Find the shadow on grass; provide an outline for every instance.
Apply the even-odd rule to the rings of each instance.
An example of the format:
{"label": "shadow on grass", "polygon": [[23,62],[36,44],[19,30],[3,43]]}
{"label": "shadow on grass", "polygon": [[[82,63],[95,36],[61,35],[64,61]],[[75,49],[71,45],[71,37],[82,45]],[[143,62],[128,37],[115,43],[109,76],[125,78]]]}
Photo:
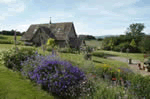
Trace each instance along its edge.
{"label": "shadow on grass", "polygon": [[0,36],[0,39],[7,39],[7,37]]}
{"label": "shadow on grass", "polygon": [[118,55],[107,54],[103,55],[106,57],[115,57],[116,56],[117,58]]}
{"label": "shadow on grass", "polygon": [[103,63],[103,62],[95,60],[92,61],[98,63]]}

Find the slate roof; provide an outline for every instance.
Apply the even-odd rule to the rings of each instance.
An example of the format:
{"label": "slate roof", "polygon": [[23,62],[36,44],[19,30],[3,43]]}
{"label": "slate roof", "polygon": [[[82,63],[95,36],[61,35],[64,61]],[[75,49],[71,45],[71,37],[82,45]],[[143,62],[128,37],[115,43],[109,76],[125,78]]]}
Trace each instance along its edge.
{"label": "slate roof", "polygon": [[29,41],[32,40],[32,39],[34,35],[34,33],[33,33],[36,28],[38,29],[38,28],[42,29],[47,33],[50,35],[54,34],[52,35],[55,36],[56,41],[57,40],[66,40],[66,38],[70,31],[73,25],[73,22],[65,22],[63,23],[54,23],[50,24],[50,30],[49,28],[49,24],[36,24],[30,25],[30,26],[26,32],[25,34],[24,32],[24,34],[21,39],[21,40],[25,40]]}

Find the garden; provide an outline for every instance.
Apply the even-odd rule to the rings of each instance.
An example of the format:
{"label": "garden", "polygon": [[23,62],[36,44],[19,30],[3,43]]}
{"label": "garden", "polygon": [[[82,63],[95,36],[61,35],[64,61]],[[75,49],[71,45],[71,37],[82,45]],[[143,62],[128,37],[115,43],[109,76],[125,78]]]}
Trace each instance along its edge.
{"label": "garden", "polygon": [[[55,45],[54,40],[50,39],[52,40],[48,40],[47,45],[43,45],[41,50],[41,47],[25,46],[19,44],[15,46],[11,44],[0,44],[1,47],[0,52],[0,78],[1,76],[0,83],[0,98],[3,99],[28,99],[26,98],[35,99],[79,99],[149,99],[150,97],[149,93],[150,89],[149,84],[150,80],[149,76],[143,76],[139,74],[134,73],[130,68],[127,63],[124,63],[119,61],[106,59],[106,56],[121,56],[121,55],[115,52],[111,52],[102,50],[93,51],[96,48],[88,46],[81,49],[73,49],[69,47],[64,48],[60,48]],[[141,54],[135,54],[130,53],[131,58],[136,58],[143,55]],[[127,55],[123,52],[121,57],[125,57]],[[7,37],[2,36],[2,39],[6,39]]]}
{"label": "garden", "polygon": [[[41,49],[32,47],[28,47],[18,46],[17,49],[13,47],[13,48],[6,50],[1,51],[1,65],[4,65],[8,70],[14,72],[13,76],[19,74],[19,79],[26,80],[30,81],[31,86],[37,86],[38,90],[46,92],[46,96],[44,97],[49,97],[49,99],[55,98],[58,99],[115,99],[123,98],[130,99],[139,99],[150,98],[149,94],[150,88],[149,84],[150,78],[147,76],[144,77],[139,74],[133,73],[126,64],[113,61],[105,59],[104,54],[100,52],[100,55],[92,54],[91,58],[89,61],[86,54],[90,54],[92,52],[89,50],[85,50],[89,53],[84,53],[80,52],[80,54],[73,50],[63,49],[65,51],[58,51],[59,55],[53,55],[51,50],[43,52]],[[7,95],[3,97],[4,91],[0,95],[2,98],[6,98]],[[25,85],[22,81],[20,85]],[[3,90],[5,89],[3,86]]]}

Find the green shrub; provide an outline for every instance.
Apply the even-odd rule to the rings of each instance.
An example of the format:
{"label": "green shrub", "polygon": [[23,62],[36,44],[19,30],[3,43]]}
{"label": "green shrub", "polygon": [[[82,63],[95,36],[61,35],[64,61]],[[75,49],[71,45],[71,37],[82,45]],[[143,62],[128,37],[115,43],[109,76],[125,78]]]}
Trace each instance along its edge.
{"label": "green shrub", "polygon": [[79,50],[74,48],[70,48],[66,47],[68,48],[60,48],[58,51],[62,53],[74,53],[75,54],[79,52]]}
{"label": "green shrub", "polygon": [[87,52],[90,53],[94,50],[92,50],[93,47],[88,46],[86,49]]}
{"label": "green shrub", "polygon": [[92,54],[85,54],[84,57],[85,60],[91,60],[92,56]]}
{"label": "green shrub", "polygon": [[19,70],[20,71],[22,67],[21,66],[21,61],[23,61],[27,60],[27,58],[34,55],[35,53],[35,49],[33,48],[21,48],[16,50],[16,48],[12,48],[6,51],[3,51],[1,54],[1,58],[3,61],[5,66],[8,68],[15,70]]}
{"label": "green shrub", "polygon": [[120,51],[122,50],[122,52],[126,52],[126,49],[130,47],[128,46],[130,46],[128,42],[123,42],[125,43],[121,43],[118,45],[119,46],[115,48],[115,50]]}
{"label": "green shrub", "polygon": [[13,41],[1,40],[0,39],[0,44],[13,44]]}
{"label": "green shrub", "polygon": [[46,50],[50,52],[52,51],[52,47],[47,47],[47,49]]}
{"label": "green shrub", "polygon": [[148,76],[143,77],[143,76],[139,74],[135,74],[137,75],[130,76],[131,83],[131,87],[130,91],[134,91],[135,92],[137,96],[144,97],[145,95],[146,99],[149,99],[150,97],[149,93],[150,91],[150,77]]}
{"label": "green shrub", "polygon": [[93,52],[92,55],[95,56],[100,57],[104,57],[104,52]]}
{"label": "green shrub", "polygon": [[120,46],[115,46],[113,50],[119,52],[120,52]]}
{"label": "green shrub", "polygon": [[58,51],[62,53],[70,53],[71,51],[71,49],[69,48],[60,48]]}
{"label": "green shrub", "polygon": [[102,57],[103,58],[109,56],[117,56],[115,55],[114,55],[102,52],[93,52],[92,55],[98,57]]}

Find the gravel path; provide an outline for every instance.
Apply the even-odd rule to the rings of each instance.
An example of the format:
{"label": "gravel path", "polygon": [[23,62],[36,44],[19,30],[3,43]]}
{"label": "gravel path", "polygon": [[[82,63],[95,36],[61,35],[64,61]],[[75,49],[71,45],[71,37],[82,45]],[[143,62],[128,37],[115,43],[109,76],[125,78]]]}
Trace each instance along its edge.
{"label": "gravel path", "polygon": [[[145,70],[139,70],[138,65],[137,67],[137,63],[141,63],[140,62],[139,60],[132,60],[132,64],[128,64],[131,70],[136,73],[139,73],[145,76],[146,75],[150,75],[150,72],[146,72]],[[128,63],[128,58],[119,57],[117,56],[118,57],[114,56],[109,56],[106,58],[111,59],[123,62]]]}

